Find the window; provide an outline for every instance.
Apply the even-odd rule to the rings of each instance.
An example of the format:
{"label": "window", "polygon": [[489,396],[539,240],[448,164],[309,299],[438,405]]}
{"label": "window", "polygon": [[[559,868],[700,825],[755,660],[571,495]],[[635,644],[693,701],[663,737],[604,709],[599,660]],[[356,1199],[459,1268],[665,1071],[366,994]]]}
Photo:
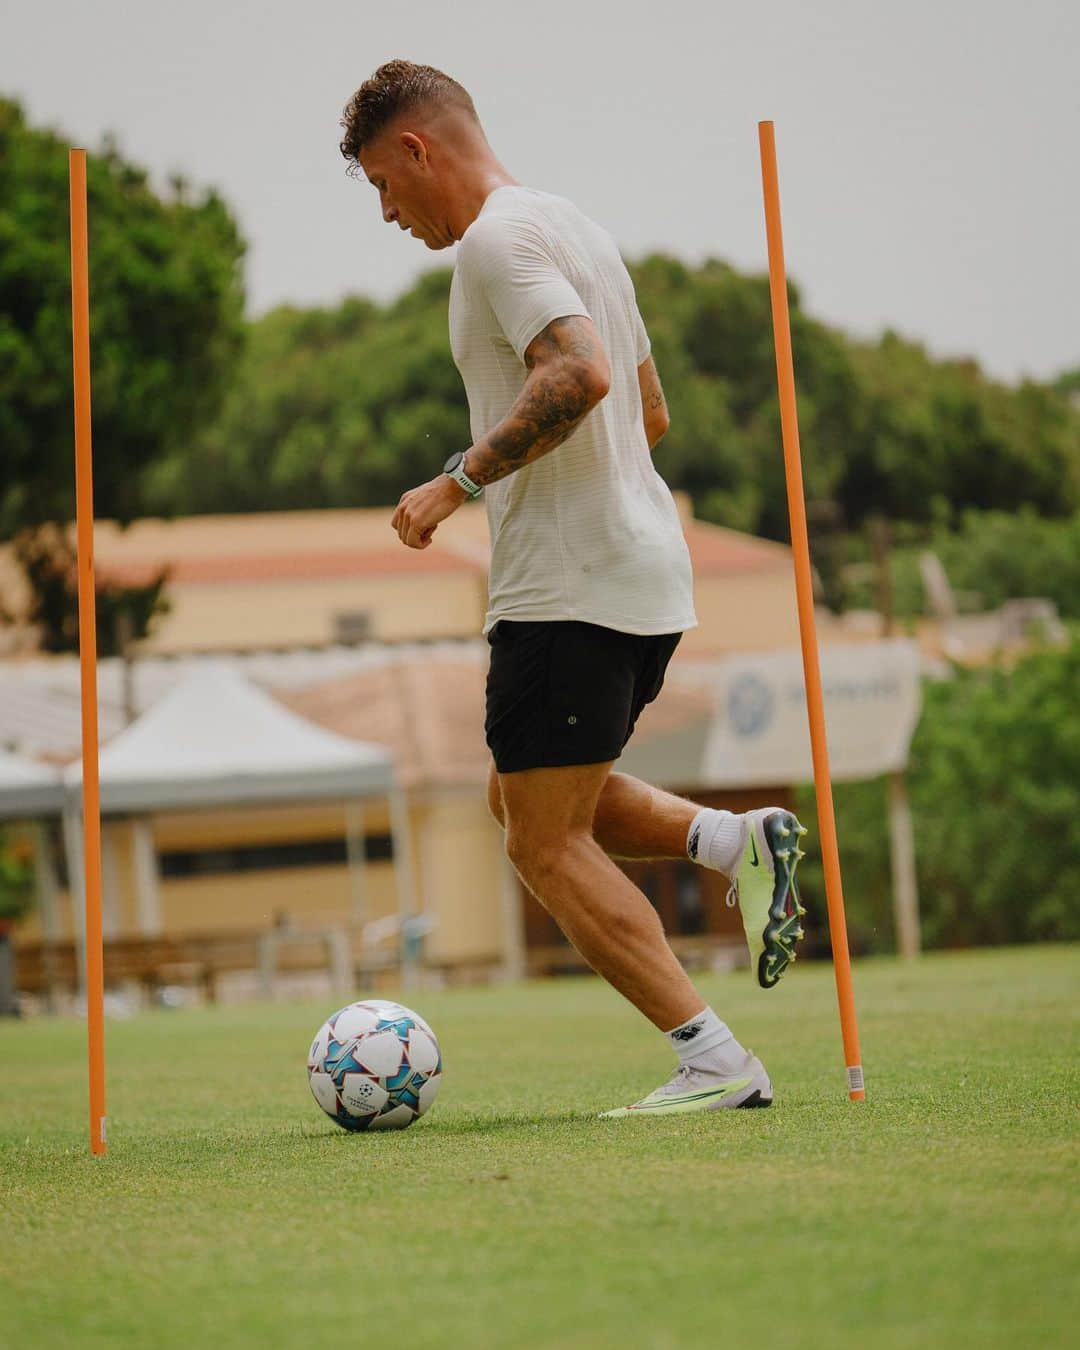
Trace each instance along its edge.
{"label": "window", "polygon": [[[177,878],[286,869],[291,867],[342,866],[348,862],[345,838],[218,848],[202,850],[167,851],[159,854],[158,863],[161,877]],[[392,837],[386,834],[367,836],[364,841],[364,855],[367,861],[387,861],[393,858]]]}

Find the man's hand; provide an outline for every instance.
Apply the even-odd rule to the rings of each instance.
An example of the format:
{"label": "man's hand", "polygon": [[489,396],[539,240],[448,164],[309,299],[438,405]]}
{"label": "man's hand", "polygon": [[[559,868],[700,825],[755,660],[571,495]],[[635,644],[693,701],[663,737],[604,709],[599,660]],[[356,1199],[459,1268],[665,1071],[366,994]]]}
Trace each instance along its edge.
{"label": "man's hand", "polygon": [[402,495],[390,524],[405,545],[418,549],[426,548],[430,544],[437,525],[453,513],[467,497],[465,490],[445,473],[440,473],[436,478]]}

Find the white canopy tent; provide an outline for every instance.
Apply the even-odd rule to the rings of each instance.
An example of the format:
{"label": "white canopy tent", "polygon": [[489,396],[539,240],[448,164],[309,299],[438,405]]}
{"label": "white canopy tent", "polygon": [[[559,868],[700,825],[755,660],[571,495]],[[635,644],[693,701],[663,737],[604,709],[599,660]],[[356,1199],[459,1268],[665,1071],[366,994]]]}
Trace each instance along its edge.
{"label": "white canopy tent", "polygon": [[27,759],[0,748],[0,819],[30,819],[61,814],[64,799],[63,788],[59,770],[38,762]]}
{"label": "white canopy tent", "polygon": [[[403,920],[415,912],[405,800],[395,784],[393,761],[383,748],[338,736],[292,713],[230,666],[214,661],[191,673],[102,749],[99,760],[101,814],[147,815],[155,812],[319,799],[352,802],[371,796],[386,797],[390,804],[399,906]],[[83,943],[81,831],[81,761],[65,770],[65,831],[76,931]],[[148,819],[136,822],[135,847],[140,928],[149,935],[160,930],[156,858]],[[357,892],[361,890],[362,850],[355,838],[349,840],[348,854]],[[346,811],[349,834],[359,830],[359,811]]]}

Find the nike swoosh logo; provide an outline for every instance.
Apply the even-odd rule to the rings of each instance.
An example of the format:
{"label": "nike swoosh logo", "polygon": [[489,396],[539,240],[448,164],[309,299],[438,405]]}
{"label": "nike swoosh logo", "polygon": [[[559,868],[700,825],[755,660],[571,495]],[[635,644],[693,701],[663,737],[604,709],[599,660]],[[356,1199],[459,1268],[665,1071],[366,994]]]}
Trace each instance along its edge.
{"label": "nike swoosh logo", "polygon": [[733,1094],[749,1086],[753,1080],[749,1077],[744,1077],[718,1088],[707,1089],[692,1093],[675,1095],[653,1100],[648,1099],[627,1109],[634,1110],[646,1109],[651,1110],[661,1110],[690,1102],[712,1098],[718,1098]]}
{"label": "nike swoosh logo", "polygon": [[753,831],[753,827],[751,825],[750,838],[752,854],[751,861],[751,866],[757,867],[759,864],[759,860],[756,845],[756,839]]}

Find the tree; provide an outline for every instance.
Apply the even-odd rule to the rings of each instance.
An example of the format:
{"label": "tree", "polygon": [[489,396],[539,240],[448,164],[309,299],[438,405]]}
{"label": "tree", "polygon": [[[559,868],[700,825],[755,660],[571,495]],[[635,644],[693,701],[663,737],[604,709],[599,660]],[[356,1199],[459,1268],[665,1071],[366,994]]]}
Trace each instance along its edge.
{"label": "tree", "polygon": [[190,511],[287,509],[390,504],[408,488],[434,475],[452,452],[470,442],[465,392],[449,351],[445,314],[450,272],[429,273],[396,303],[382,310],[366,300],[350,299],[331,311],[279,307],[252,326],[248,350],[220,418],[195,444],[160,462],[152,477],[147,501],[156,509]]}
{"label": "tree", "polygon": [[[215,511],[391,504],[470,439],[465,393],[450,354],[446,322],[450,272],[442,268],[425,274],[393,304],[383,307],[354,297],[331,309],[281,307],[251,325],[248,349],[222,413],[205,433],[157,461],[143,483],[145,508],[156,511]],[[1014,390],[988,381],[971,362],[934,362],[921,347],[888,333],[878,342],[855,342],[809,316],[794,285],[790,301],[806,485],[819,571],[826,572],[824,547],[874,514],[929,525],[939,510],[1012,509],[1027,501],[1042,515],[1066,514],[1080,505],[1080,416],[1064,376],[1058,387],[1026,384]],[[767,279],[711,259],[696,268],[664,255],[651,255],[630,267],[672,414],[672,427],[655,452],[658,467],[671,486],[690,492],[700,517],[784,540],[788,526]]]}
{"label": "tree", "polygon": [[[146,466],[163,453],[182,444],[217,412],[242,340],[242,239],[221,198],[211,191],[194,204],[182,196],[163,202],[150,188],[145,174],[107,144],[100,154],[88,156],[92,354],[96,507],[99,515],[127,522],[141,511],[141,485]],[[0,104],[0,439],[5,468],[0,488],[0,539],[30,525],[70,519],[73,513],[68,167],[65,141],[54,132],[28,128],[18,105],[5,99]]]}
{"label": "tree", "polygon": [[[909,773],[924,942],[932,948],[1080,938],[1080,901],[1075,880],[1080,864],[1080,723],[1075,716],[1075,694],[1080,685],[1080,636],[1074,633],[1068,646],[1034,651],[1010,669],[955,670],[951,679],[926,683],[923,715],[913,743]],[[854,949],[883,952],[893,945],[884,781],[839,785],[835,794],[844,886]],[[802,885],[818,934],[824,933],[823,889],[814,831]],[[805,789],[799,806],[813,819],[813,792]]]}
{"label": "tree", "polygon": [[[182,446],[217,414],[243,339],[242,239],[222,199],[212,191],[192,202],[185,186],[174,185],[174,197],[164,201],[150,188],[145,171],[124,160],[110,142],[88,158],[95,504],[97,515],[127,522],[143,512],[145,479],[154,461]],[[67,141],[57,133],[28,127],[19,104],[0,98],[0,531],[0,541],[45,524],[71,520],[74,508]]]}

